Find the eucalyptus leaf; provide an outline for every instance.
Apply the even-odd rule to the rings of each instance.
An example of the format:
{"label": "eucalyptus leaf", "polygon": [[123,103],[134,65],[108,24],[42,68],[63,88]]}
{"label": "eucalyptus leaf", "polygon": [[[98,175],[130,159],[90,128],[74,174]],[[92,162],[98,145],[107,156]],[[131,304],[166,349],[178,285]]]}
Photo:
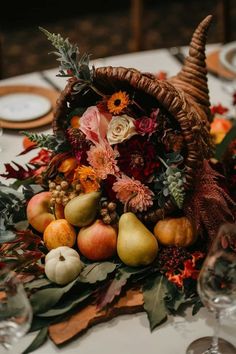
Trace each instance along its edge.
{"label": "eucalyptus leaf", "polygon": [[21,200],[25,199],[24,198],[24,197],[23,193],[20,192],[15,190],[15,189],[5,185],[1,183],[0,186],[0,195],[5,195],[12,198],[13,196]]}
{"label": "eucalyptus leaf", "polygon": [[26,230],[28,228],[29,224],[28,220],[21,220],[23,221],[16,222],[15,225],[16,230],[20,231],[22,230]]}
{"label": "eucalyptus leaf", "polygon": [[13,231],[2,229],[1,228],[1,224],[0,226],[0,244],[2,243],[9,242],[15,239],[16,235]]}
{"label": "eucalyptus leaf", "polygon": [[41,314],[38,314],[39,317],[52,317],[64,314],[66,313],[75,307],[86,299],[92,294],[92,290],[88,289],[82,293],[77,295],[77,296],[74,300],[73,297],[69,297],[66,304],[63,302],[62,306],[57,308],[53,308]]}
{"label": "eucalyptus leaf", "polygon": [[204,307],[203,303],[201,301],[199,297],[196,302],[194,304],[192,308],[192,314],[193,316],[197,314],[202,307]]}
{"label": "eucalyptus leaf", "polygon": [[169,281],[167,281],[166,284],[167,290],[167,294],[165,298],[166,307],[172,312],[174,309],[175,313],[180,307],[180,306],[186,302],[186,298],[184,292],[179,290],[176,286],[176,285]]}
{"label": "eucalyptus leaf", "polygon": [[74,281],[70,283],[63,287],[53,287],[40,290],[35,293],[30,297],[30,301],[33,309],[34,314],[43,313],[47,311],[53,307],[61,298],[61,297],[73,287],[77,280],[74,280]]}
{"label": "eucalyptus leaf", "polygon": [[43,278],[41,279],[37,279],[32,281],[25,284],[25,288],[30,290],[31,289],[36,289],[41,288],[52,284],[51,283],[47,278]]}
{"label": "eucalyptus leaf", "polygon": [[48,337],[48,327],[45,327],[41,329],[31,344],[26,348],[22,354],[26,354],[30,353],[34,351],[44,344]]}
{"label": "eucalyptus leaf", "polygon": [[167,292],[166,279],[164,276],[157,275],[157,276],[149,278],[146,282],[143,287],[144,308],[148,316],[151,331],[157,326],[161,323],[167,319],[167,312],[165,304],[165,296]]}
{"label": "eucalyptus leaf", "polygon": [[109,273],[112,273],[116,268],[116,264],[115,264],[111,262],[103,262],[101,263],[93,263],[84,267],[78,278],[79,281],[85,283],[89,283],[93,284],[99,281],[102,281],[106,279]]}

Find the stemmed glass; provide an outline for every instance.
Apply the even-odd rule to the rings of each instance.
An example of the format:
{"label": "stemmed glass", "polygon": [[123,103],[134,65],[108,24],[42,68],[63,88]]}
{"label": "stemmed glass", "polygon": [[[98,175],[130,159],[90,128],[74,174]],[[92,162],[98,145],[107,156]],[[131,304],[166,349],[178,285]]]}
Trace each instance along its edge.
{"label": "stemmed glass", "polygon": [[3,347],[10,350],[14,343],[19,339],[26,334],[30,327],[32,319],[32,309],[23,286],[21,282],[13,271],[7,271],[0,273],[0,343]]}
{"label": "stemmed glass", "polygon": [[236,349],[232,344],[221,338],[219,338],[219,332],[221,319],[235,309],[236,309],[236,225],[227,223],[221,226],[212,244],[208,254],[204,262],[198,278],[198,292],[202,302],[206,306],[208,310],[214,312],[216,320],[213,337],[206,337],[200,338],[191,343],[187,349],[187,354],[236,354]]}

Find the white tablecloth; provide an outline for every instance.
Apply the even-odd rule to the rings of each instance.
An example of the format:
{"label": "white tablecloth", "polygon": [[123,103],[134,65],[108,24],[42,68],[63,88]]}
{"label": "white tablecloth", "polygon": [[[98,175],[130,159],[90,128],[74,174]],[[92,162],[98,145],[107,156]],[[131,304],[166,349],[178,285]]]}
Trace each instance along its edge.
{"label": "white tablecloth", "polygon": [[[184,354],[189,343],[194,340],[202,336],[212,335],[213,317],[203,308],[196,316],[192,316],[188,309],[186,317],[170,317],[168,321],[157,328],[151,333],[149,327],[148,320],[145,313],[121,316],[114,319],[106,323],[100,324],[90,329],[80,337],[65,346],[61,349],[57,348],[51,341],[47,341],[42,347],[35,351],[35,354],[46,354],[62,353],[70,354],[74,353],[89,354],[164,354]],[[98,60],[94,62],[95,66],[105,66],[110,65],[115,66],[134,67],[144,72],[151,72],[156,73],[160,71],[166,71],[168,76],[176,74],[181,66],[169,53],[166,49],[122,55]],[[4,163],[14,161],[21,163],[27,162],[31,156],[35,156],[35,151],[20,157],[15,156],[23,149],[22,144],[22,135],[17,131],[4,129],[3,135],[0,139],[0,143],[4,151],[0,152],[1,160],[0,173],[4,172]],[[209,86],[211,103],[215,104],[221,103],[231,108],[232,99],[231,95],[224,89],[224,83],[214,77],[209,75]],[[47,87],[51,87],[45,83],[37,72],[34,73],[20,76],[0,81],[0,85],[24,84],[37,85]],[[227,320],[222,327],[221,336],[229,340],[236,346],[236,322]],[[13,349],[11,353],[20,354],[29,344],[36,334],[32,333],[22,339]],[[47,75],[63,89],[65,85],[65,80],[56,76],[58,69],[45,71]],[[47,127],[43,127],[33,131],[49,133],[52,131]],[[209,46],[208,51],[214,49],[214,46]],[[0,354],[4,354],[4,350],[0,348]]]}

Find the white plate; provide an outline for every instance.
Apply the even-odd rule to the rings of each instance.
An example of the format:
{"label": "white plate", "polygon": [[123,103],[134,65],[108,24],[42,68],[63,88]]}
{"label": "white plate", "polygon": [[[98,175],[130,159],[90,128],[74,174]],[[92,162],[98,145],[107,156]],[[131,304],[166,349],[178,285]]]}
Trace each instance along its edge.
{"label": "white plate", "polygon": [[222,65],[227,69],[234,73],[236,73],[236,41],[232,42],[231,42],[223,46],[219,54],[219,59]]}
{"label": "white plate", "polygon": [[10,93],[0,97],[0,118],[4,120],[13,121],[26,121],[35,119],[43,116],[51,110],[51,104],[50,100],[45,97],[36,94],[26,93]]}

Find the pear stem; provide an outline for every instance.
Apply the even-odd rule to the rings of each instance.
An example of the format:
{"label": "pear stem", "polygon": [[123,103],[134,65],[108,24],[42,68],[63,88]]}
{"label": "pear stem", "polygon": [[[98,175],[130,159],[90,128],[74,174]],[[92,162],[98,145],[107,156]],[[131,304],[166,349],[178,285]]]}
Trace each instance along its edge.
{"label": "pear stem", "polygon": [[129,205],[131,200],[137,195],[137,192],[136,192],[132,194],[131,195],[127,200],[124,205],[124,213],[128,212],[129,211],[130,211]]}

